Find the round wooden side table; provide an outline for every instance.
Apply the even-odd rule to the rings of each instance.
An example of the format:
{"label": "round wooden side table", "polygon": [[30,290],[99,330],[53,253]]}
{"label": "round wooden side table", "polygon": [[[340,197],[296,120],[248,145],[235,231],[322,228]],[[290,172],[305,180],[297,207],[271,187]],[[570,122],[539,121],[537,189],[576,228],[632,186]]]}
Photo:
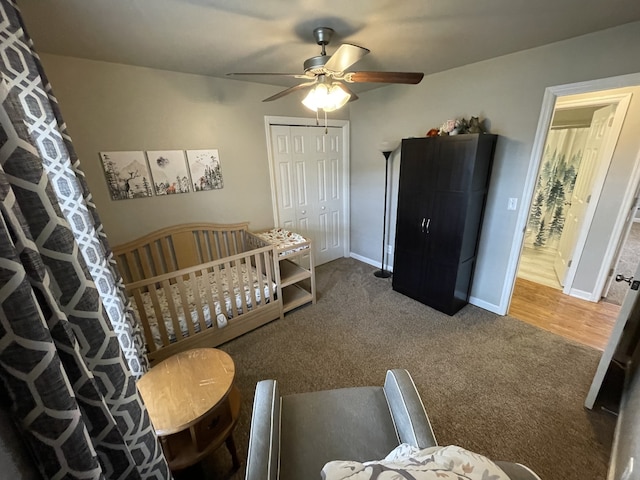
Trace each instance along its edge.
{"label": "round wooden side table", "polygon": [[240,392],[234,385],[235,367],[232,359],[226,352],[212,348],[200,348],[182,352],[172,356],[153,367],[141,377],[137,384],[156,432],[159,437],[171,471],[178,471],[195,464],[225,443],[232,457],[234,467],[238,468],[240,464],[232,434],[238,419],[240,408]]}

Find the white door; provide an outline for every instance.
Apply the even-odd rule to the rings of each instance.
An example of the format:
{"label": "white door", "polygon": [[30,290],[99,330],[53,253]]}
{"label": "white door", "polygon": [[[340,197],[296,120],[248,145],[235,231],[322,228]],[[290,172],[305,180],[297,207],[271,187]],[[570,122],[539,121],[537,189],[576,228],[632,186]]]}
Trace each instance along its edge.
{"label": "white door", "polygon": [[610,367],[611,362],[616,362],[622,365],[626,364],[628,352],[633,345],[634,337],[639,327],[638,323],[640,318],[640,302],[637,302],[638,298],[638,290],[640,287],[640,263],[637,268],[631,285],[625,297],[608,342],[602,355],[600,360],[585,401],[585,406],[590,409],[593,408]]}
{"label": "white door", "polygon": [[343,241],[345,201],[342,194],[343,190],[341,128],[331,126],[325,134],[325,127],[304,127],[272,125],[271,132],[272,158],[273,158],[279,226],[306,236],[312,239],[314,246],[314,256],[317,266],[344,256],[344,245]]}
{"label": "white door", "polygon": [[567,275],[575,250],[577,240],[584,222],[585,214],[591,200],[594,182],[599,175],[608,168],[608,164],[603,167],[602,162],[606,161],[610,162],[610,157],[606,160],[601,154],[614,120],[616,105],[609,105],[594,112],[580,165],[563,229],[559,242],[554,267],[556,274],[561,285],[565,285]]}
{"label": "white door", "polygon": [[629,210],[624,224],[623,231],[615,250],[614,259],[610,267],[609,273],[601,296],[605,298],[607,297],[613,281],[616,274],[630,275],[630,272],[621,271],[619,272],[616,271],[623,249],[628,238],[635,218],[640,207],[640,196],[636,196],[634,202]]}

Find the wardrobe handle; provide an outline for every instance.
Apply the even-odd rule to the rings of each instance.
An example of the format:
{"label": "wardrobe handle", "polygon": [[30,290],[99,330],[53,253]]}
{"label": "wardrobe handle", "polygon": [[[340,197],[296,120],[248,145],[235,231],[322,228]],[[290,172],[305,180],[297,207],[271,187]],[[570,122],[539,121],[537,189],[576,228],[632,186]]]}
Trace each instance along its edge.
{"label": "wardrobe handle", "polygon": [[429,231],[430,219],[431,218],[427,219],[426,226],[426,232],[427,234],[431,233]]}
{"label": "wardrobe handle", "polygon": [[421,232],[424,233],[425,233],[425,226],[426,218],[424,218],[422,219],[421,228]]}

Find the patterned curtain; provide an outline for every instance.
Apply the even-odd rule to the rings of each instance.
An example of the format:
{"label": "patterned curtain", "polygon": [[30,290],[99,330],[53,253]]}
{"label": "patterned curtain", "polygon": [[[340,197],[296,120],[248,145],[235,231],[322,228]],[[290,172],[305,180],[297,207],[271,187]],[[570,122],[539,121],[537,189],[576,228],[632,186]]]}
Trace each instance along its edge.
{"label": "patterned curtain", "polygon": [[147,368],[139,329],[128,311],[120,277],[114,267],[109,247],[69,137],[39,61],[24,30],[15,4],[7,0],[0,0],[0,75],[0,302],[0,391],[9,397],[11,412],[43,476],[47,478],[169,479],[171,475],[145,408],[135,386],[135,381]]}
{"label": "patterned curtain", "polygon": [[531,247],[544,247],[548,249],[556,249],[564,226],[566,209],[571,199],[588,134],[590,128],[563,128],[561,129],[551,129],[548,133],[538,178],[525,234],[525,245]]}

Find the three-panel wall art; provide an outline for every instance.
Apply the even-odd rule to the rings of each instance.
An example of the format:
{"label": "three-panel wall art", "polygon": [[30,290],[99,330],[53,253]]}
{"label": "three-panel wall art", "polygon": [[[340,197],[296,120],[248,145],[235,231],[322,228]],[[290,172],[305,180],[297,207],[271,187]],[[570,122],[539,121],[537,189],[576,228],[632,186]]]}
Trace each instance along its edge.
{"label": "three-panel wall art", "polygon": [[110,194],[112,200],[117,200],[186,193],[224,188],[219,155],[217,149],[198,150],[134,151],[100,152],[100,156]]}

